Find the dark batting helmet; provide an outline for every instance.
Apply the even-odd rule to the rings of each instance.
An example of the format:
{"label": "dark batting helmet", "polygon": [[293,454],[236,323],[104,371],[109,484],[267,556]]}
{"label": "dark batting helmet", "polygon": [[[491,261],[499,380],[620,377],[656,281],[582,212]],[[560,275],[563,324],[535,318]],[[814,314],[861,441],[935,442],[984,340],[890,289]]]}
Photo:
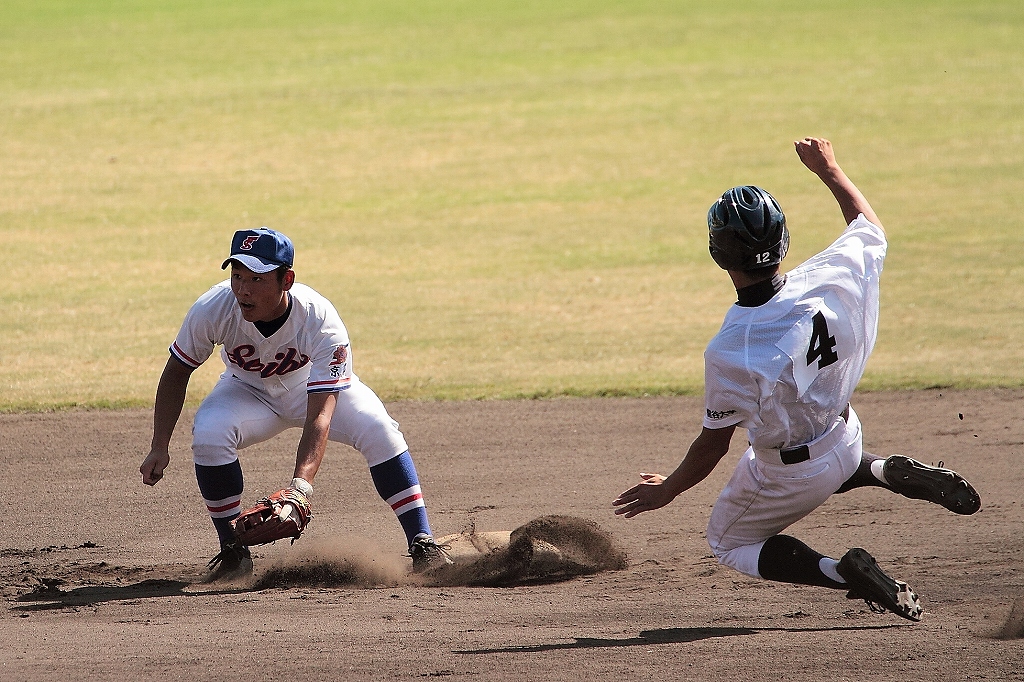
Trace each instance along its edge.
{"label": "dark batting helmet", "polygon": [[788,252],[789,235],[784,214],[777,201],[765,190],[756,186],[739,186],[726,191],[708,210],[709,248],[712,258],[722,269],[744,271],[757,269],[779,264]]}

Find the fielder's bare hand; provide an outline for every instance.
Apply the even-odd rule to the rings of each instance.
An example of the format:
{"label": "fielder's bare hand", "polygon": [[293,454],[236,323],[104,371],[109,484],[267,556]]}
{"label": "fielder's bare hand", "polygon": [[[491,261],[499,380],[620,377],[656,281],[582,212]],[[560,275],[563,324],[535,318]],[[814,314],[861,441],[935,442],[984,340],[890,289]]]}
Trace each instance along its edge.
{"label": "fielder's bare hand", "polygon": [[641,473],[643,482],[623,492],[613,502],[613,506],[621,508],[615,510],[615,514],[631,518],[641,513],[663,507],[670,503],[675,497],[663,484],[667,477],[657,474]]}
{"label": "fielder's bare hand", "polygon": [[144,484],[153,486],[162,479],[164,471],[168,465],[170,460],[169,454],[165,451],[155,450],[151,450],[141,465],[139,470],[142,475]]}
{"label": "fielder's bare hand", "polygon": [[838,168],[831,141],[823,138],[806,137],[794,143],[797,154],[806,167],[818,176],[828,173]]}

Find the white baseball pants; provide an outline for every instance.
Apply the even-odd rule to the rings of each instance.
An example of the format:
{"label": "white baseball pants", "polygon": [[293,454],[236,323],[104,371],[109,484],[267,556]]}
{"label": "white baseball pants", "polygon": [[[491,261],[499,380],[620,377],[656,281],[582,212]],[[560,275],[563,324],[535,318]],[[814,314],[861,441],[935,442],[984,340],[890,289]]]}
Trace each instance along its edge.
{"label": "white baseball pants", "polygon": [[862,433],[860,421],[851,407],[847,421],[840,419],[832,429],[842,429],[837,433],[830,431],[809,445],[811,459],[795,464],[769,463],[757,457],[752,448],[748,448],[738,463],[731,478],[714,505],[707,530],[707,540],[719,562],[752,577],[759,578],[758,559],[764,542],[807,515],[827,500],[847,480],[855,473],[862,457]]}
{"label": "white baseball pants", "polygon": [[[273,399],[249,385],[230,376],[221,379],[201,404],[194,417],[192,450],[195,463],[204,466],[218,466],[231,463],[238,458],[238,451],[256,443],[265,441],[289,428],[302,427],[305,421],[307,406],[307,393],[300,388]],[[362,454],[371,468],[406,451],[408,446],[397,424],[373,390],[354,378],[348,388],[339,392],[337,406],[332,419],[329,440],[351,446]]]}

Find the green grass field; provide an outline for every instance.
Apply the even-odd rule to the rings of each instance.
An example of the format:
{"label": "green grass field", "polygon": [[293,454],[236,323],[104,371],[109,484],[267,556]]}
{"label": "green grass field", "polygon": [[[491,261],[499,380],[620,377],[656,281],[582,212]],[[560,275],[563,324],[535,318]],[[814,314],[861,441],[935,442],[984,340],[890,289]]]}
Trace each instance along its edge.
{"label": "green grass field", "polygon": [[[810,134],[832,138],[845,169],[869,197],[890,233],[879,339],[863,387],[1024,385],[1024,266],[1020,199],[1024,185],[1024,5],[1017,0],[963,1],[644,2],[278,1],[189,2],[8,0],[0,6],[0,222],[10,283],[0,300],[0,410],[150,404],[167,349],[190,303],[224,274],[218,269],[235,229],[267,225],[290,234],[297,246],[297,276],[335,301],[353,337],[356,372],[386,399],[701,392],[702,350],[734,296],[727,278],[707,257],[705,210],[726,187],[760,183],[780,198],[794,235],[788,268],[827,245],[843,225],[829,192],[798,163],[791,140]],[[192,381],[191,401],[203,396],[218,374],[214,359]]]}

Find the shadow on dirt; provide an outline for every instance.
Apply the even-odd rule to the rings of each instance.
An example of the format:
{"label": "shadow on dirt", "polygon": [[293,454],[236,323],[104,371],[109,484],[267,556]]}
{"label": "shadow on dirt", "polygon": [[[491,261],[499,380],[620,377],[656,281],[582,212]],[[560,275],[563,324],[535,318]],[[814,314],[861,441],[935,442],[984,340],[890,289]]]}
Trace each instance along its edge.
{"label": "shadow on dirt", "polygon": [[[149,570],[149,579],[140,574],[144,569],[107,565],[105,561],[69,569],[63,577],[31,575],[37,585],[15,599],[24,604],[11,608],[22,613],[90,606],[101,603],[181,596],[238,594],[269,589],[424,586],[508,587],[559,582],[608,570],[621,570],[627,566],[626,554],[616,547],[610,535],[591,521],[569,516],[544,516],[529,522],[512,531],[479,534],[470,529],[448,539],[454,563],[419,574],[409,573],[408,559],[383,553],[372,541],[323,542],[305,546],[301,553],[272,564],[252,579],[241,579],[233,583],[205,585],[180,577],[183,566],[161,566]],[[68,584],[94,583],[72,588]],[[110,579],[122,584],[102,584]]]}
{"label": "shadow on dirt", "polygon": [[180,580],[158,579],[147,579],[134,584],[113,586],[109,585],[85,586],[64,591],[60,588],[61,580],[43,579],[40,585],[31,591],[16,598],[16,602],[36,602],[29,604],[13,606],[11,610],[24,612],[54,610],[64,608],[90,606],[100,603],[154,598],[219,594],[234,594],[252,591],[246,587],[239,587],[214,591],[193,592],[185,591],[185,588],[193,587],[196,583]]}
{"label": "shadow on dirt", "polygon": [[988,635],[990,638],[1004,640],[1014,640],[1024,638],[1024,595],[1015,599],[1010,612],[1004,625],[994,633]]}
{"label": "shadow on dirt", "polygon": [[669,628],[642,631],[639,636],[621,639],[601,638],[576,638],[571,642],[470,650],[460,650],[453,653],[466,654],[527,653],[546,652],[556,650],[606,648],[638,646],[650,646],[655,644],[690,643],[708,639],[754,635],[760,632],[821,632],[883,630],[911,626],[899,624],[872,626],[853,626],[810,628],[768,628],[720,627]]}

